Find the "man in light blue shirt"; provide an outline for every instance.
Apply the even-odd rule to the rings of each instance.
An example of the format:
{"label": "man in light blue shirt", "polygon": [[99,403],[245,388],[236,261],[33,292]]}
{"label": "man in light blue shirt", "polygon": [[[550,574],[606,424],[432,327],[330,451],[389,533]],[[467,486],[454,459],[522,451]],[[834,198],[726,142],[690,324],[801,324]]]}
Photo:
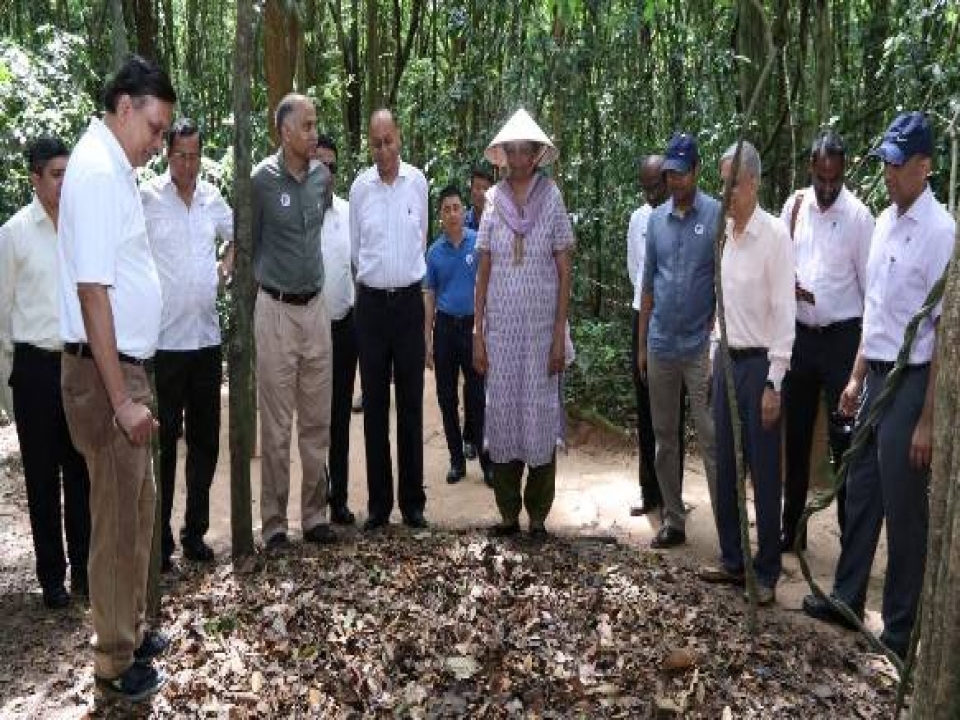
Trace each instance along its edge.
{"label": "man in light blue shirt", "polygon": [[715,303],[713,239],[716,233],[720,207],[717,200],[699,191],[697,185],[700,163],[696,140],[690,134],[680,133],[671,139],[666,149],[663,170],[671,198],[652,213],[648,226],[640,311],[638,322],[638,371],[648,384],[656,445],[655,468],[664,506],[663,523],[651,546],[655,548],[667,548],[685,543],[685,513],[682,497],[682,461],[676,429],[681,408],[683,387],[686,386],[699,440],[712,502],[715,483],[714,429],[707,403],[707,382],[709,374],[709,335],[713,320]]}

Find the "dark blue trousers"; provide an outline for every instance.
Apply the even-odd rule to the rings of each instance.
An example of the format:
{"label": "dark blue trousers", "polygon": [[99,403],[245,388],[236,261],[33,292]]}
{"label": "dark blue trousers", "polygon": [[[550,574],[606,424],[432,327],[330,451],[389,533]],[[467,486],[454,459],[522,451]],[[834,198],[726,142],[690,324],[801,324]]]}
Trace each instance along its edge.
{"label": "dark blue trousers", "polygon": [[348,504],[350,426],[353,395],[358,363],[357,340],[352,308],[343,319],[331,321],[331,330],[333,353],[333,371],[331,401],[330,443],[328,468],[330,485],[329,500],[332,508],[346,511]]}
{"label": "dark blue trousers", "polygon": [[[859,613],[864,607],[871,568],[882,524],[886,521],[888,553],[882,608],[884,630],[880,640],[901,654],[906,650],[915,618],[923,582],[929,516],[928,497],[930,469],[917,469],[910,464],[909,455],[912,436],[922,409],[929,375],[929,366],[917,366],[907,370],[900,388],[878,420],[869,430],[869,440],[864,450],[853,462],[847,479],[846,519],[833,594]],[[866,377],[864,398],[858,417],[858,426],[867,416],[883,386],[885,376],[871,368]]]}
{"label": "dark blue trousers", "polygon": [[[769,367],[768,358],[760,356],[733,361],[733,373],[742,431],[742,444],[746,465],[753,483],[758,547],[754,562],[758,583],[768,587],[775,587],[781,572],[780,550],[781,462],[780,421],[767,430],[763,427],[761,419],[761,402]],[[716,438],[717,464],[717,504],[716,513],[722,565],[729,571],[742,572],[744,565],[736,492],[736,468],[733,429],[729,411],[723,365],[719,351],[714,361],[713,376],[713,409]]]}
{"label": "dark blue trousers", "polygon": [[489,457],[483,449],[483,435],[485,400],[483,379],[472,367],[473,329],[473,316],[457,317],[437,311],[434,324],[434,364],[438,403],[441,413],[446,441],[452,465],[464,467],[463,436],[460,429],[458,402],[459,375],[463,374],[464,382],[465,425],[469,423],[470,434],[478,449],[481,464],[485,469],[489,463]]}

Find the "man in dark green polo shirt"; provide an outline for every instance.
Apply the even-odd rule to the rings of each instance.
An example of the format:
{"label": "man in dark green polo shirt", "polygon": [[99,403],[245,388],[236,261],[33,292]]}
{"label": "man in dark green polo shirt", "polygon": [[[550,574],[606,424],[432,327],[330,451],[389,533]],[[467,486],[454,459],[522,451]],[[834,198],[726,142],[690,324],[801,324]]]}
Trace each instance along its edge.
{"label": "man in dark green polo shirt", "polygon": [[317,142],[316,111],[310,99],[290,93],[277,106],[275,120],[281,146],[278,152],[262,161],[252,174],[253,237],[254,273],[259,286],[254,316],[261,433],[261,498],[262,536],[267,549],[279,549],[288,543],[287,506],[289,494],[290,443],[293,415],[296,410],[302,471],[301,516],[304,540],[317,543],[331,543],[335,538],[327,522],[327,492],[323,471],[329,446],[332,369],[332,349],[329,316],[322,296],[323,270],[320,249],[320,231],[324,213],[331,203],[332,181],[326,166],[312,159]]}

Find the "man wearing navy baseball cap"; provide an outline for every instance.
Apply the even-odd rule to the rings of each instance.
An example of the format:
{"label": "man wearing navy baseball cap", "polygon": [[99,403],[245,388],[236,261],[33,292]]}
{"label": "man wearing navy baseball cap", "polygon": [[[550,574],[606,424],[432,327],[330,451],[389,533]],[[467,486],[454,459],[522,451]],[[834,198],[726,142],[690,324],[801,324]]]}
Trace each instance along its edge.
{"label": "man wearing navy baseball cap", "polygon": [[[919,326],[899,388],[872,427],[866,446],[854,461],[847,476],[846,521],[832,595],[862,617],[870,571],[882,523],[886,522],[888,557],[882,609],[884,629],[880,640],[902,659],[906,653],[922,587],[928,528],[928,503],[936,362],[936,331],[941,309],[940,303]],[[872,155],[884,161],[884,179],[891,204],[877,219],[867,267],[867,287],[861,345],[849,382],[840,399],[840,410],[848,415],[857,414],[859,425],[868,417],[903,344],[906,327],[950,262],[955,240],[955,221],[933,195],[927,181],[932,166],[933,138],[928,119],[921,112],[906,112],[895,118]],[[845,622],[826,601],[809,594],[802,603],[806,614],[833,622]]]}
{"label": "man wearing navy baseball cap", "polygon": [[658,550],[684,544],[686,512],[682,498],[682,475],[683,459],[677,430],[686,386],[700,447],[712,503],[715,486],[714,426],[707,402],[707,380],[709,373],[709,334],[715,307],[713,238],[716,234],[720,208],[718,200],[698,190],[699,156],[696,139],[686,132],[673,135],[665,150],[662,168],[670,198],[654,210],[648,223],[638,326],[637,372],[649,388],[651,416],[656,444],[654,465],[663,503],[663,524],[650,546]]}

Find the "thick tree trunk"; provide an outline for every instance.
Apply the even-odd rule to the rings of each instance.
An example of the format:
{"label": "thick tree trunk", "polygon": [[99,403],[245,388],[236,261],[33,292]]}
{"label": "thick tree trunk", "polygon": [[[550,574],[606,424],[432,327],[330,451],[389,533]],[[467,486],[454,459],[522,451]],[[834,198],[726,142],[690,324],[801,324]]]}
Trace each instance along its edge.
{"label": "thick tree trunk", "polygon": [[930,524],[928,556],[920,622],[920,641],[916,685],[911,714],[912,720],[936,720],[960,717],[960,578],[960,445],[956,441],[956,429],[960,421],[960,222],[951,273],[944,293],[943,310],[939,323],[936,391],[934,452],[930,500]]}
{"label": "thick tree trunk", "polygon": [[252,314],[254,298],[254,284],[252,267],[251,148],[252,69],[254,53],[254,0],[238,0],[236,41],[234,63],[234,105],[235,129],[234,146],[235,168],[234,191],[235,223],[235,258],[232,297],[232,319],[228,341],[229,387],[229,415],[232,553],[235,560],[254,553],[252,521],[250,466],[255,428],[255,398],[252,365]]}
{"label": "thick tree trunk", "polygon": [[144,57],[156,61],[160,59],[157,53],[156,42],[157,31],[154,13],[153,0],[134,0],[136,37],[137,37],[137,52]]}
{"label": "thick tree trunk", "polygon": [[272,118],[279,101],[292,90],[299,54],[299,47],[301,40],[301,30],[299,22],[293,13],[284,11],[280,0],[266,0],[265,7],[264,36],[264,71],[267,88],[268,102],[268,123],[272,140],[277,144],[278,138]]}

